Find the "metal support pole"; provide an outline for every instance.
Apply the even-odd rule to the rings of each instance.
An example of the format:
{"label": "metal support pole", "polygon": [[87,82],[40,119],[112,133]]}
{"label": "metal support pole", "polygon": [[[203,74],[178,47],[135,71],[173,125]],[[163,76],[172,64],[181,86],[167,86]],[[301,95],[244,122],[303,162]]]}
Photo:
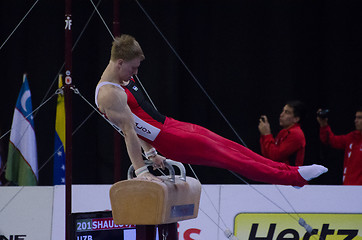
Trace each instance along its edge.
{"label": "metal support pole", "polygon": [[157,226],[155,225],[137,225],[136,228],[136,240],[155,240],[156,238],[156,228],[158,228],[158,235],[160,240],[178,240],[177,222],[174,223],[164,224],[162,224]]}
{"label": "metal support pole", "polygon": [[154,225],[137,225],[136,228],[136,240],[155,240],[156,238],[156,226]]}
{"label": "metal support pole", "polygon": [[158,226],[159,239],[161,240],[165,239],[170,240],[178,240],[177,222],[175,223],[163,224]]}
{"label": "metal support pole", "polygon": [[72,79],[71,75],[72,71],[72,29],[71,0],[65,0],[65,76],[66,74],[64,87],[65,105],[66,127],[66,144],[65,148],[66,158],[66,189],[65,193],[66,199],[66,210],[65,214],[66,222],[66,240],[71,240],[72,218],[71,220],[72,206],[72,88]]}

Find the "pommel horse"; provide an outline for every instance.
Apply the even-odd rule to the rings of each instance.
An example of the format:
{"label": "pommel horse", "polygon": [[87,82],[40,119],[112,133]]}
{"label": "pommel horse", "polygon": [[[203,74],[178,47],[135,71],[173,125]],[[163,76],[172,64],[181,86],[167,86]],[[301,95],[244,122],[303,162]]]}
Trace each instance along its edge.
{"label": "pommel horse", "polygon": [[[128,180],[120,181],[112,185],[110,192],[110,198],[114,223],[120,225],[136,225],[136,240],[154,240],[156,237],[156,227],[158,227],[159,236],[160,240],[178,240],[177,226],[177,222],[190,219],[196,218],[198,214],[199,204],[201,192],[201,183],[197,180],[191,177],[186,177],[186,172],[184,167],[181,163],[170,160],[166,160],[165,165],[169,172],[170,176],[158,176],[163,182],[149,181],[145,179],[137,178],[133,178],[134,169],[132,165],[128,170]],[[176,175],[173,166],[179,167],[180,175]],[[145,161],[148,166],[152,165],[151,161]]]}

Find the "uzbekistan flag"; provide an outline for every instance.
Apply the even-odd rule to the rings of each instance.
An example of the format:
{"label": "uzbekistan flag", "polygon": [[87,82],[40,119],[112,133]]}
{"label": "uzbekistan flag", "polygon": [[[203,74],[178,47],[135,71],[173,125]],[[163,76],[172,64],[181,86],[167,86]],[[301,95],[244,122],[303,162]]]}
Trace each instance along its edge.
{"label": "uzbekistan flag", "polygon": [[[65,152],[64,148],[65,144],[65,113],[64,94],[58,94],[57,99],[56,117],[55,128],[54,156],[53,183],[55,185],[60,185],[65,184]],[[62,75],[59,75],[58,89],[63,87]]]}
{"label": "uzbekistan flag", "polygon": [[37,185],[38,179],[38,171],[37,150],[32,111],[31,93],[26,75],[24,73],[23,83],[19,94],[14,112],[13,121],[11,131],[5,177],[7,180],[12,181],[21,186],[30,186]]}

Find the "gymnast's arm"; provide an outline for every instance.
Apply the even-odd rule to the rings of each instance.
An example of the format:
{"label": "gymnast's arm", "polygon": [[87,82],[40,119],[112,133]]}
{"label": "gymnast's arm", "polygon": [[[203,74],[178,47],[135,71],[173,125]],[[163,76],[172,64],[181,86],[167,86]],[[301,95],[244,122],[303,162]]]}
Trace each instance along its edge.
{"label": "gymnast's arm", "polygon": [[[98,99],[99,107],[101,111],[105,113],[109,120],[118,126],[123,132],[128,153],[133,166],[135,170],[145,166],[142,156],[141,151],[141,146],[140,141],[134,129],[135,124],[134,121],[133,116],[127,104],[127,97],[125,92],[112,86],[99,92]],[[155,180],[160,181],[160,180],[148,172],[141,175],[142,177],[150,180]]]}
{"label": "gymnast's arm", "polygon": [[[157,155],[153,156],[147,158],[152,161],[154,169],[161,168],[161,169],[165,169],[164,160],[165,162],[166,158],[156,153],[156,154]],[[150,144],[141,139],[140,139],[142,147],[145,153],[148,152],[152,149],[153,149],[153,146]]]}

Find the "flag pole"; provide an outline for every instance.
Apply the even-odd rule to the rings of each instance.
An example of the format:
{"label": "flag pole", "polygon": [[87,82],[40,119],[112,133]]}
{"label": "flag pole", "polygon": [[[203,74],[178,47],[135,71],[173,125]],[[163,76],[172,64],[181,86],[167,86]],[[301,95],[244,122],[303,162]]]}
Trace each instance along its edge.
{"label": "flag pole", "polygon": [[[121,179],[121,165],[122,161],[121,156],[121,140],[122,140],[121,136],[118,131],[114,130],[114,182],[120,181]],[[119,9],[120,3],[119,5],[119,0],[113,0],[113,36],[115,37],[120,36],[120,30],[119,13]]]}
{"label": "flag pole", "polygon": [[64,98],[65,105],[66,127],[66,141],[65,145],[66,163],[66,182],[65,191],[66,203],[65,216],[66,240],[71,240],[71,227],[72,221],[71,217],[72,209],[72,88],[73,87],[72,80],[72,29],[71,0],[65,0],[65,71]]}

